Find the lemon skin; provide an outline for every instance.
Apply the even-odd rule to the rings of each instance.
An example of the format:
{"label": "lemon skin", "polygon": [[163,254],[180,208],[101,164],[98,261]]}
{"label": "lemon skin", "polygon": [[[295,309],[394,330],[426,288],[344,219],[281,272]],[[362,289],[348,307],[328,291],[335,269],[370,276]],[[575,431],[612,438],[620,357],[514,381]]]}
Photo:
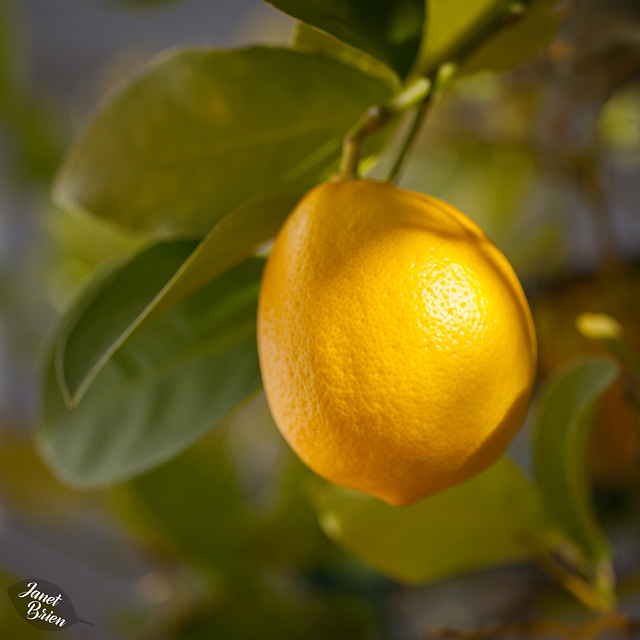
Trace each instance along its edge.
{"label": "lemon skin", "polygon": [[475,224],[453,207],[437,199],[380,182],[363,180],[328,181],[308,193],[285,223],[274,244],[263,275],[258,309],[258,348],[264,388],[276,424],[294,451],[315,473],[342,486],[360,490],[397,506],[411,504],[430,494],[460,484],[485,469],[502,454],[526,416],[536,370],[536,338],[528,305],[517,277],[505,257]]}

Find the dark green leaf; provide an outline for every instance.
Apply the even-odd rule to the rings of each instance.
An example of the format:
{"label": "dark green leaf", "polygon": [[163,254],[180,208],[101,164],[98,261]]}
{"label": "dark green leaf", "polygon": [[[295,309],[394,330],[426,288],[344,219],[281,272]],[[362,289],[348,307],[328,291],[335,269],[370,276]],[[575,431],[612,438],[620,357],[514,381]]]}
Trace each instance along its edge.
{"label": "dark green leaf", "polygon": [[594,358],[579,363],[558,376],[548,386],[539,407],[535,432],[534,448],[536,472],[538,480],[550,509],[558,523],[562,525],[569,536],[579,545],[586,558],[597,560],[608,557],[608,545],[596,521],[591,502],[588,462],[588,444],[593,410],[600,397],[614,382],[618,374],[618,366],[611,360]]}
{"label": "dark green leaf", "polygon": [[331,538],[387,575],[408,582],[427,582],[494,564],[521,560],[530,557],[529,545],[523,541],[534,539],[543,546],[557,535],[557,530],[547,516],[543,501],[534,484],[528,481],[509,459],[503,458],[487,470],[464,484],[429,497],[409,507],[396,508],[372,497],[319,480],[311,484],[311,495],[322,527]]}
{"label": "dark green leaf", "polygon": [[351,46],[326,33],[299,21],[297,25],[294,37],[294,47],[301,51],[317,52],[336,59],[358,68],[371,75],[380,76],[390,86],[400,85],[400,80],[397,74],[389,67],[375,58],[361,50]]}
{"label": "dark green leaf", "polygon": [[143,531],[149,527],[153,532],[153,539],[160,539],[184,557],[206,567],[233,573],[243,562],[243,554],[251,525],[235,475],[224,451],[224,437],[214,437],[207,439],[165,464],[136,478],[121,488],[129,502],[128,511],[133,512]]}
{"label": "dark green leaf", "polygon": [[47,364],[42,413],[37,438],[40,451],[60,478],[73,486],[91,487],[109,484],[138,474],[172,457],[210,431],[239,404],[261,387],[255,340],[255,326],[258,290],[263,260],[251,259],[233,268],[178,304],[133,335],[107,362],[75,409],[67,408],[58,386],[52,357]]}
{"label": "dark green leaf", "polygon": [[102,367],[133,332],[252,253],[256,247],[275,235],[301,194],[285,192],[256,198],[246,203],[221,220],[199,245],[189,241],[158,243],[143,251],[115,272],[96,280],[73,306],[59,333],[56,352],[56,367],[59,383],[68,404],[72,405],[78,402]]}
{"label": "dark green leaf", "polygon": [[63,208],[79,208],[133,230],[156,234],[206,234],[216,222],[247,200],[260,195],[287,190],[306,190],[334,172],[344,133],[369,105],[386,100],[392,88],[379,78],[322,55],[285,49],[257,47],[230,51],[190,50],[174,53],[154,65],[106,104],[78,139],[58,174],[53,195]]}
{"label": "dark green leaf", "polygon": [[389,66],[401,76],[405,76],[412,67],[420,46],[425,18],[424,0],[305,0],[266,0],[271,4],[282,11],[310,25],[327,33],[352,46],[362,50]]}

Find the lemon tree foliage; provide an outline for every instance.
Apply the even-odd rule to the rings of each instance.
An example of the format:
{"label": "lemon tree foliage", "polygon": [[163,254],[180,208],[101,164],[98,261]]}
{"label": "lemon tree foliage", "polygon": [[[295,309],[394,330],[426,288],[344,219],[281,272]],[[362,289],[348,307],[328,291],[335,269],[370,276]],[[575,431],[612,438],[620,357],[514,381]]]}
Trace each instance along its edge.
{"label": "lemon tree foliage", "polygon": [[258,197],[245,203],[223,218],[198,245],[191,242],[161,243],[136,256],[122,269],[113,271],[87,288],[70,309],[58,334],[55,350],[55,358],[58,381],[68,406],[76,404],[107,361],[132,333],[245,258],[275,234],[299,198],[298,192],[284,192]]}
{"label": "lemon tree foliage", "polygon": [[[97,486],[124,479],[166,460],[206,434],[239,404],[261,387],[255,340],[256,305],[262,260],[253,258],[231,269],[148,324],[128,340],[107,362],[75,408],[66,405],[57,381],[53,358],[49,358],[38,442],[41,451],[60,478],[75,486]],[[136,274],[143,273],[144,254],[134,262]],[[168,251],[175,253],[169,243]]]}
{"label": "lemon tree foliage", "polygon": [[193,251],[194,243],[190,241],[154,244],[145,251],[126,260],[121,268],[111,268],[101,277],[96,278],[85,288],[68,313],[58,334],[54,356],[57,378],[67,404],[72,407],[77,404],[89,383],[130,331],[131,319],[141,316],[169,280]]}
{"label": "lemon tree foliage", "polygon": [[[246,554],[246,533],[253,523],[250,514],[243,508],[242,495],[233,467],[225,455],[223,437],[212,437],[166,463],[132,480],[116,491],[115,498],[125,519],[142,538],[149,538],[159,545],[165,546],[210,570],[224,570],[233,574],[240,570],[249,571],[251,559]],[[208,526],[203,527],[199,515],[206,503]]]}
{"label": "lemon tree foliage", "polygon": [[461,74],[470,74],[485,70],[501,72],[531,60],[549,43],[558,30],[559,25],[558,0],[532,0],[524,16],[490,39],[468,58],[460,70]]}
{"label": "lemon tree foliage", "polygon": [[372,75],[380,76],[390,84],[396,84],[399,80],[398,75],[388,66],[362,50],[354,47],[326,33],[301,22],[296,27],[293,39],[293,47],[299,50],[317,52],[342,61]]}
{"label": "lemon tree foliage", "polygon": [[368,106],[385,100],[392,88],[379,77],[371,76],[349,65],[315,54],[280,48],[255,47],[229,51],[187,50],[171,54],[154,64],[102,107],[71,149],[54,185],[54,197],[62,207],[82,210],[134,231],[164,235],[175,234],[204,235],[226,214],[253,197],[288,189],[307,189],[332,173],[339,155],[343,134]]}
{"label": "lemon tree foliage", "polygon": [[269,3],[288,14],[336,38],[340,41],[366,52],[387,65],[401,76],[407,75],[414,63],[422,38],[426,7],[424,0],[396,0],[392,2],[385,0],[311,0],[303,2],[296,0],[268,0]]}
{"label": "lemon tree foliage", "polygon": [[318,480],[310,483],[308,489],[322,528],[331,538],[387,575],[406,582],[428,582],[495,564],[529,559],[532,551],[531,540],[536,541],[538,545],[545,546],[562,537],[550,518],[539,489],[523,475],[512,461],[504,457],[490,468],[466,483],[427,498],[415,504],[399,510],[366,495]]}
{"label": "lemon tree foliage", "polygon": [[555,518],[572,538],[577,541],[586,558],[592,561],[607,558],[609,554],[608,545],[595,519],[591,503],[591,490],[587,460],[591,422],[596,404],[602,395],[615,381],[619,373],[617,365],[609,359],[590,359],[572,366],[549,384],[540,403],[535,432],[534,449],[537,478]]}

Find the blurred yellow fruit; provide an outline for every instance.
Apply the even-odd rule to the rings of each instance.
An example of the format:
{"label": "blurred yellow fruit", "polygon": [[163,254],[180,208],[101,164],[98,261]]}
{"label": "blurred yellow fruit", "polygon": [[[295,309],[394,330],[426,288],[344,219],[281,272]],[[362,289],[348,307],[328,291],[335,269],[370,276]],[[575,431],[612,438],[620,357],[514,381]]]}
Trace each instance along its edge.
{"label": "blurred yellow fruit", "polygon": [[535,334],[528,306],[519,282],[507,260],[474,223],[448,204],[428,196],[370,180],[328,181],[310,192],[300,203],[280,232],[264,271],[258,314],[258,344],[264,387],[276,424],[301,459],[318,474],[338,484],[366,492],[395,505],[405,505],[469,479],[498,459],[526,416],[536,368]]}

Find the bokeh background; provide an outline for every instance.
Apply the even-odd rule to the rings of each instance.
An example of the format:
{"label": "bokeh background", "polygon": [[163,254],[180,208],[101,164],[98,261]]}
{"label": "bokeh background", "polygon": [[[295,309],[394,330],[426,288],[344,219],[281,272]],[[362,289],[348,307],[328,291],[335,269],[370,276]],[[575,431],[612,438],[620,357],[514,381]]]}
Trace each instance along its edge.
{"label": "bokeh background", "polygon": [[[123,486],[97,492],[77,492],[60,485],[39,458],[32,444],[38,404],[38,358],[56,317],[96,266],[134,247],[137,241],[54,208],[48,187],[70,138],[103,96],[165,48],[188,45],[224,47],[256,43],[286,43],[294,23],[258,0],[197,0],[153,3],[98,0],[0,0],[0,584],[0,638],[14,640],[44,635],[24,623],[12,609],[3,588],[24,578],[40,578],[58,584],[71,598],[79,616],[95,623],[57,632],[68,639],[187,638],[351,638],[417,640],[435,625],[470,626],[546,613],[580,617],[580,612],[536,567],[508,567],[453,579],[435,587],[405,587],[388,580],[332,545],[323,534],[301,490],[306,473],[283,445],[259,396],[221,430],[173,461]],[[434,109],[402,177],[403,186],[432,193],[452,202],[480,223],[517,268],[534,306],[542,348],[541,376],[554,371],[573,355],[592,349],[575,331],[574,318],[578,311],[605,310],[618,318],[636,341],[639,337],[640,288],[635,264],[640,246],[640,16],[630,3],[593,1],[563,29],[549,56],[503,76],[485,74],[454,84]],[[604,469],[598,504],[618,547],[618,570],[626,582],[626,609],[637,612],[640,569],[636,496],[627,475],[619,479]],[[512,447],[514,456],[528,464],[527,429]]]}

